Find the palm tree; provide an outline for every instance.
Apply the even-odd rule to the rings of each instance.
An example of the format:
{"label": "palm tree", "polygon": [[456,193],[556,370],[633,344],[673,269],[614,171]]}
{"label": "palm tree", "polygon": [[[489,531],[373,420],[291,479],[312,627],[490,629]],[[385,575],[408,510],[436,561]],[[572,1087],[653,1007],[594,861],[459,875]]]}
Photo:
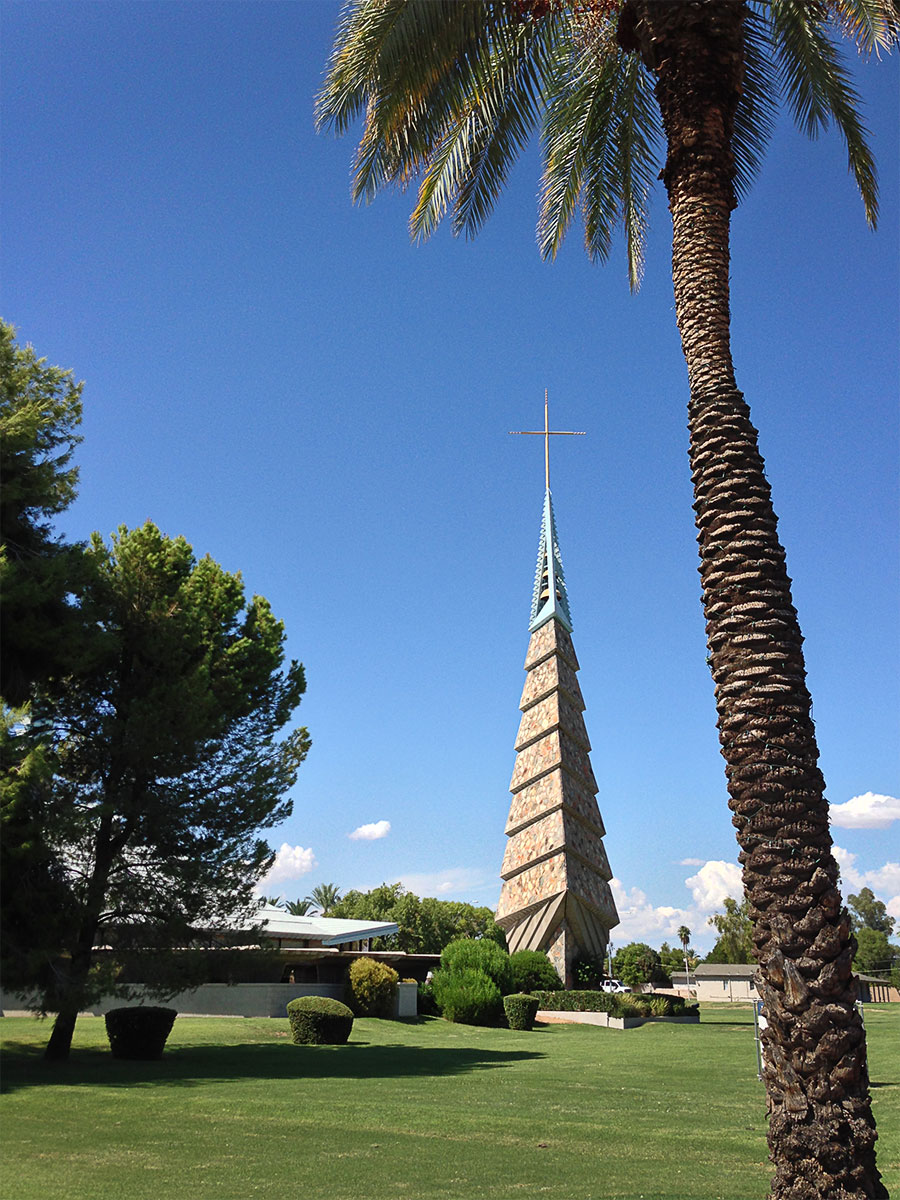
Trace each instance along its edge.
{"label": "palm tree", "polygon": [[840,897],[797,619],[756,431],[735,380],[731,354],[729,297],[730,215],[758,168],[782,96],[801,127],[813,136],[833,121],[842,135],[870,225],[877,219],[877,192],[873,162],[839,43],[844,35],[867,53],[894,47],[900,22],[894,0],[697,0],[351,0],[342,13],[327,79],[318,99],[317,121],[342,133],[364,115],[353,184],[355,197],[371,199],[383,185],[419,183],[411,234],[424,238],[450,210],[454,231],[474,235],[488,215],[517,154],[540,124],[544,163],[538,238],[544,255],[553,257],[580,206],[588,255],[605,260],[619,222],[624,225],[631,285],[639,284],[646,201],[658,172],[656,145],[665,147],[662,173],[673,224],[673,271],[676,317],[688,370],[690,449],[710,663],[715,686],[719,728],[767,1019],[764,1070],[775,1198],[885,1196],[875,1161],[863,1028],[856,1010],[849,921]]}
{"label": "palm tree", "polygon": [[688,950],[690,941],[691,933],[690,929],[686,926],[682,924],[677,931],[677,935],[682,946],[685,967],[687,987],[690,987]]}
{"label": "palm tree", "polygon": [[313,906],[313,901],[309,898],[293,900],[285,903],[285,907],[290,915],[304,916],[308,914]]}
{"label": "palm tree", "polygon": [[307,900],[311,906],[316,906],[321,916],[328,916],[330,912],[341,899],[337,885],[330,883],[323,883],[314,888]]}

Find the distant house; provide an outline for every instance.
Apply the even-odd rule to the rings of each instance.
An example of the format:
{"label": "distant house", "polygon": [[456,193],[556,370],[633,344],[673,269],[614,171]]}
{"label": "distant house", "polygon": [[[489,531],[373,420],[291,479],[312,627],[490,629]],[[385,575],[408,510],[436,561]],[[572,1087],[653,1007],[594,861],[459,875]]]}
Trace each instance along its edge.
{"label": "distant house", "polygon": [[[396,923],[337,919],[317,916],[295,916],[278,907],[263,904],[248,921],[232,926],[220,947],[214,930],[204,931],[212,944],[198,953],[209,955],[209,981],[180,992],[165,1001],[183,1014],[262,1016],[284,1016],[286,1002],[297,996],[314,994],[343,999],[347,969],[354,958],[369,957],[392,965],[402,980],[425,981],[428,971],[437,968],[441,956],[370,950],[373,938],[386,938],[399,933]],[[144,978],[139,958],[128,975],[119,979],[133,989],[133,1002],[142,1002]],[[415,985],[401,987],[397,1003],[399,1015],[412,1016],[416,1013]],[[0,1015],[28,1011],[25,998],[0,992]],[[122,1002],[106,996],[85,1010],[99,1014]],[[109,947],[99,947],[99,956],[114,954]],[[246,944],[234,946],[234,941],[243,941],[242,934],[247,934]],[[225,956],[225,965],[214,963],[219,956]]]}
{"label": "distant house", "polygon": [[[721,964],[701,963],[690,972],[690,988],[699,1001],[728,1002],[747,1002],[757,1000],[759,996],[755,986],[754,977],[757,968],[755,964]],[[684,973],[675,973],[672,977],[673,987],[683,991],[687,985],[687,979]]]}
{"label": "distant house", "polygon": [[[691,991],[696,990],[696,998],[701,1001],[746,1002],[760,999],[755,983],[756,964],[721,964],[701,963],[691,973]],[[859,975],[860,998],[864,1003],[877,1002],[900,1002],[900,991],[887,982],[868,975]],[[673,987],[683,991],[688,984],[684,973],[672,975]]]}
{"label": "distant house", "polygon": [[900,1002],[900,990],[889,982],[870,975],[859,974],[860,999],[865,1003]]}
{"label": "distant house", "polygon": [[399,933],[397,923],[339,919],[313,915],[296,916],[277,906],[264,903],[251,921],[242,926],[248,930],[257,926],[262,928],[267,939],[275,943],[278,949],[313,949],[368,950],[372,939],[376,937],[388,937]]}
{"label": "distant house", "polygon": [[263,904],[250,922],[243,926],[248,932],[260,927],[266,941],[274,946],[279,953],[282,980],[310,984],[336,984],[342,981],[349,963],[355,958],[363,956],[386,962],[397,970],[402,977],[424,980],[427,973],[439,964],[439,956],[370,949],[371,941],[376,938],[386,938],[398,933],[397,923],[330,918],[312,915],[296,916],[276,906]]}

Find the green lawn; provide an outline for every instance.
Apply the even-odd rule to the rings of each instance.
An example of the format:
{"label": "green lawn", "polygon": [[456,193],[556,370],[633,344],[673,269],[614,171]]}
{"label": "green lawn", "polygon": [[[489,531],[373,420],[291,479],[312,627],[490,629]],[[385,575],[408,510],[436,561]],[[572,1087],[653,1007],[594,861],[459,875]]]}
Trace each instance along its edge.
{"label": "green lawn", "polygon": [[[109,1056],[102,1019],[81,1018],[70,1062],[47,1066],[40,1056],[50,1025],[12,1017],[0,1021],[4,1045],[0,1192],[11,1200],[241,1200],[253,1197],[306,1200],[532,1200],[598,1200],[616,1197],[650,1200],[747,1200],[767,1194],[764,1092],[757,1079],[750,1006],[706,1006],[700,1026],[647,1025],[627,1032],[553,1024],[525,1033],[454,1026],[434,1019],[408,1023],[358,1019],[346,1047],[294,1047],[284,1019],[178,1019],[161,1063],[121,1064]],[[879,1163],[890,1191],[900,1187],[900,1006],[868,1006],[870,1072],[880,1134]]]}

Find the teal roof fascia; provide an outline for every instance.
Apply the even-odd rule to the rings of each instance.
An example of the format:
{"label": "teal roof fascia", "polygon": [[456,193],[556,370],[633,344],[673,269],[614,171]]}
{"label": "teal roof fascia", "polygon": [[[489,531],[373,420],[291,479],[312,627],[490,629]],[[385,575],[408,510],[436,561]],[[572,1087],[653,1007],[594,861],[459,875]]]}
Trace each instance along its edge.
{"label": "teal roof fascia", "polygon": [[[558,620],[568,632],[572,632],[572,623],[561,555],[559,547],[551,496],[549,487],[545,494],[538,556],[529,628],[529,632],[533,632],[552,619]],[[544,594],[548,597],[541,603]]]}

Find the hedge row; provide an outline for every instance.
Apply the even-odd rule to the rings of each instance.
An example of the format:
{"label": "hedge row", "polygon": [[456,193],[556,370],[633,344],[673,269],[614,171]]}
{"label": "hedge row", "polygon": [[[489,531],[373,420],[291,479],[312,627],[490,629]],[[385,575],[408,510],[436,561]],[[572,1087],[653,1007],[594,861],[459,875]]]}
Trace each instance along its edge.
{"label": "hedge row", "polygon": [[575,1012],[604,1012],[616,1017],[635,1016],[679,1016],[695,1011],[696,1006],[688,1004],[684,998],[660,993],[614,994],[586,991],[541,991],[535,993],[539,1001],[539,1008],[546,1011]]}

